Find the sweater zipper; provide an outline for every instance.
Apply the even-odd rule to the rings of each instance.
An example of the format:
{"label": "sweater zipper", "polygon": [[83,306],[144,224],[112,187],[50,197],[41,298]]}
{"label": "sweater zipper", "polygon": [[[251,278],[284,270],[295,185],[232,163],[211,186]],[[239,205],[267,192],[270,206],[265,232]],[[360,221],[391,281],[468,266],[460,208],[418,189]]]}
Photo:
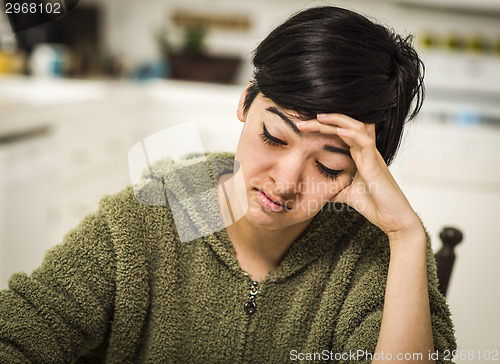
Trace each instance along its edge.
{"label": "sweater zipper", "polygon": [[245,303],[244,308],[246,312],[250,315],[256,312],[257,310],[257,306],[255,302],[255,298],[258,292],[258,287],[259,283],[255,281],[252,281],[252,284],[250,288],[250,295],[248,301]]}

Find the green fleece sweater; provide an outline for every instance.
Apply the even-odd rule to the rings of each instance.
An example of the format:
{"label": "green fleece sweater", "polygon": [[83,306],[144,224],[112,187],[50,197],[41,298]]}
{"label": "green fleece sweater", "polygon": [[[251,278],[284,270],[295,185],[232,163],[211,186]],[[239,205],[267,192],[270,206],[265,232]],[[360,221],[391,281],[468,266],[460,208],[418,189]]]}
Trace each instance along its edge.
{"label": "green fleece sweater", "polygon": [[[167,195],[182,201],[201,178],[191,167],[190,173],[179,172],[177,181],[166,187],[161,178],[147,177],[148,182],[135,191],[130,187],[115,195],[102,198],[98,211],[84,218],[80,225],[66,235],[63,242],[48,252],[41,266],[30,274],[16,273],[9,279],[9,289],[0,292],[0,364],[30,363],[283,363],[312,359],[343,363],[367,362],[375,348],[381,323],[389,256],[388,236],[346,205],[330,205],[317,215],[298,240],[293,243],[277,271],[255,285],[239,265],[225,228],[188,242],[180,243],[172,212],[165,200],[165,188],[180,188]],[[441,354],[456,347],[449,309],[437,286],[435,260],[428,246],[428,280],[435,348]],[[209,157],[211,179],[232,169],[233,155],[217,154]],[[185,203],[184,215],[177,219],[202,232],[204,226],[195,201]]]}

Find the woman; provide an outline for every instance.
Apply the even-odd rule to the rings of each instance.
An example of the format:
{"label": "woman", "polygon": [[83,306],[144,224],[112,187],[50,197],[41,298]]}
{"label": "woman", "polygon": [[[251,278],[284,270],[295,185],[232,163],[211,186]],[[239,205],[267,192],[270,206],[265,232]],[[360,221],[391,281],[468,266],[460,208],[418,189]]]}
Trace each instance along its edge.
{"label": "woman", "polygon": [[[190,157],[185,164],[158,163],[144,179],[140,186],[103,199],[99,209],[65,237],[65,242],[48,253],[42,266],[29,276],[20,273],[11,277],[8,290],[0,293],[0,362],[101,363],[225,362],[274,363],[302,360],[341,362],[445,362],[444,355],[456,346],[447,303],[438,292],[434,261],[424,228],[387,168],[397,149],[405,120],[418,112],[423,98],[422,65],[408,38],[403,38],[355,13],[334,6],[303,10],[278,27],[257,47],[254,57],[255,77],[242,94],[237,115],[244,125],[236,154],[208,154],[210,180],[219,187],[215,196],[203,193],[204,158]],[[223,220],[226,227],[210,233],[206,211]],[[187,243],[179,238],[185,229],[200,233]],[[231,174],[235,160],[240,173]]]}

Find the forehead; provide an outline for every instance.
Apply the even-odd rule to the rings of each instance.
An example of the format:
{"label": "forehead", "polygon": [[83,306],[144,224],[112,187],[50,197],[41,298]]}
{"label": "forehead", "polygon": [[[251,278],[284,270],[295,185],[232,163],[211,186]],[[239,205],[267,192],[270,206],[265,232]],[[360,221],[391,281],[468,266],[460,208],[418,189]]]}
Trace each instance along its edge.
{"label": "forehead", "polygon": [[[317,122],[317,119],[305,119],[296,111],[283,108],[275,104],[271,99],[267,98],[260,94],[259,94],[255,101],[257,101],[257,105],[261,113],[267,117],[263,120],[267,120],[271,121],[273,125],[277,125],[281,128],[288,129],[292,132],[293,128],[283,119],[286,118],[288,119],[293,123],[304,120],[308,120],[311,122]],[[308,139],[308,142],[323,143],[327,143],[335,146],[349,149],[349,147],[339,136],[332,134],[326,134],[318,132],[301,132],[301,134],[293,133],[300,138]],[[275,109],[278,113],[268,110],[270,109]],[[282,116],[277,114],[282,114]]]}

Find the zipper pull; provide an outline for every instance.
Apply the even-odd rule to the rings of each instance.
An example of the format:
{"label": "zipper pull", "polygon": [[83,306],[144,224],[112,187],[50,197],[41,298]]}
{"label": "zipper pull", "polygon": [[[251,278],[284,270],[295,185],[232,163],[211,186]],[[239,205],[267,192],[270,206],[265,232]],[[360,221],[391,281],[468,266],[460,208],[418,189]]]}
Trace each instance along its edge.
{"label": "zipper pull", "polygon": [[250,295],[249,300],[245,303],[244,307],[245,311],[249,314],[254,314],[257,310],[257,306],[255,302],[255,297],[258,291],[258,282],[254,281],[253,280],[250,290]]}

